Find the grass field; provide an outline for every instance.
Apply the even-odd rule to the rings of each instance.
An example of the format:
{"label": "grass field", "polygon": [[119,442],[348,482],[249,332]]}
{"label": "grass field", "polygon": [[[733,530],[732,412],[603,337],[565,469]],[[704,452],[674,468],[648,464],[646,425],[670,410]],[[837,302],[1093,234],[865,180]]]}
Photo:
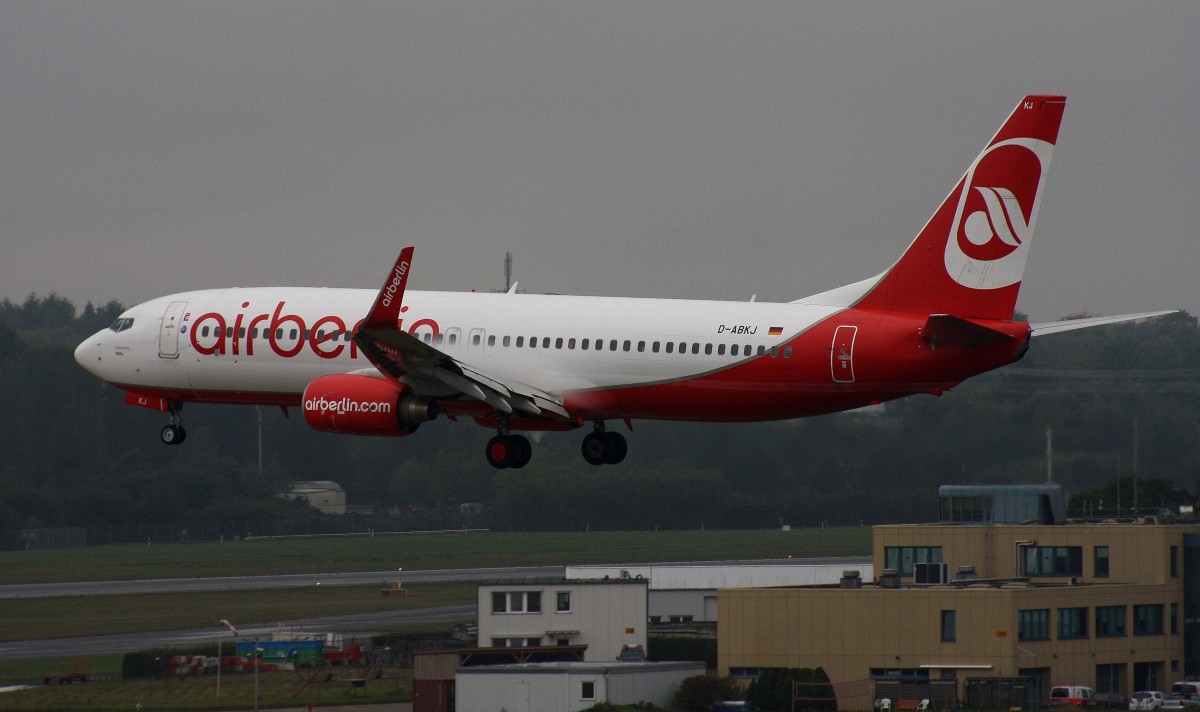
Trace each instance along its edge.
{"label": "grass field", "polygon": [[243,624],[394,610],[402,610],[471,603],[475,601],[476,586],[473,582],[421,584],[409,587],[409,596],[401,598],[381,598],[378,586],[316,587],[267,591],[211,592],[164,595],[118,595],[0,600],[0,641],[8,641],[109,634],[134,630],[145,631],[211,627],[217,632],[216,622],[224,618]]}
{"label": "grass field", "polygon": [[415,534],[183,544],[126,545],[69,549],[0,552],[0,570],[5,584],[361,571],[383,571],[512,566],[625,563],[830,556],[870,555],[870,527],[816,529],[727,531],[723,530],[612,532],[488,533]]}

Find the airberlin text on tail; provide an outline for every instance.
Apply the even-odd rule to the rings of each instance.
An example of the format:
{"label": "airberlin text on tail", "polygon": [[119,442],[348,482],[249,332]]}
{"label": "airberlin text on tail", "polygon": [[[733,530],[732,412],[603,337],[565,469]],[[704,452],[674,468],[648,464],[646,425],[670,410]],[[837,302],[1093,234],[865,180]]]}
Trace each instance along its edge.
{"label": "airberlin text on tail", "polygon": [[369,313],[360,328],[365,329],[396,328],[413,254],[414,248],[410,246],[402,250]]}
{"label": "airberlin text on tail", "polygon": [[1065,106],[1065,96],[1030,95],[1024,98],[975,160],[907,250],[857,306],[868,308],[1004,320],[1012,319],[1050,161]]}

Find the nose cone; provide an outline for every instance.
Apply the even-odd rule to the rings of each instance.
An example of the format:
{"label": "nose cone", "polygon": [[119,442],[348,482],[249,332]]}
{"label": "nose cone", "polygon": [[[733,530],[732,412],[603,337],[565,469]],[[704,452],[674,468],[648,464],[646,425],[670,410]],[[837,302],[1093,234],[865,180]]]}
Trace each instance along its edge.
{"label": "nose cone", "polygon": [[101,360],[101,353],[100,349],[103,332],[98,332],[79,344],[74,353],[75,359],[80,366],[94,375],[100,376]]}

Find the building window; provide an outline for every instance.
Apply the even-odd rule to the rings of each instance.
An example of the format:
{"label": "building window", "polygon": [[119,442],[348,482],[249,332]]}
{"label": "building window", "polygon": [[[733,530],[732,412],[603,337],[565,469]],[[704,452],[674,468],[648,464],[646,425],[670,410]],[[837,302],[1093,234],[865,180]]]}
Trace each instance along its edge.
{"label": "building window", "polygon": [[1170,575],[1173,577],[1179,577],[1178,568],[1178,546],[1170,546]]}
{"label": "building window", "polygon": [[993,498],[989,496],[946,496],[941,498],[941,520],[945,522],[992,522],[992,506]]}
{"label": "building window", "polygon": [[1039,547],[1031,546],[1025,548],[1025,574],[1032,577],[1041,576],[1049,577],[1082,576],[1082,547]]}
{"label": "building window", "polygon": [[492,592],[492,613],[541,613],[541,591],[515,591],[513,592]]}
{"label": "building window", "polygon": [[1094,577],[1099,578],[1105,578],[1109,577],[1109,546],[1098,546],[1094,548]]}
{"label": "building window", "polygon": [[956,610],[941,610],[941,642],[956,642]]}
{"label": "building window", "polygon": [[1018,610],[1018,640],[1024,641],[1049,640],[1049,609]]}
{"label": "building window", "polygon": [[897,570],[901,576],[912,576],[914,571],[913,563],[942,563],[942,547],[885,547],[885,568]]}
{"label": "building window", "polygon": [[1096,637],[1111,637],[1126,636],[1125,626],[1126,606],[1101,606],[1096,608]]}
{"label": "building window", "polygon": [[1163,635],[1163,604],[1158,604],[1134,605],[1134,636]]}
{"label": "building window", "polygon": [[1085,606],[1076,608],[1059,608],[1057,614],[1057,639],[1076,639],[1088,637],[1087,615],[1088,610]]}
{"label": "building window", "polygon": [[581,681],[580,696],[582,700],[595,700],[595,681]]}
{"label": "building window", "polygon": [[571,594],[567,591],[561,591],[556,593],[556,612],[563,613],[571,611]]}
{"label": "building window", "polygon": [[1170,603],[1170,634],[1178,634],[1178,603]]}

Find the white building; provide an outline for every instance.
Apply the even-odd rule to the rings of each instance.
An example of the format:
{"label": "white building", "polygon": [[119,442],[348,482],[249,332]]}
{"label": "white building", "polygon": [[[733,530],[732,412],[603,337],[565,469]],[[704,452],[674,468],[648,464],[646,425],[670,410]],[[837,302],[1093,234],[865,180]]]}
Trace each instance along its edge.
{"label": "white building", "polygon": [[288,491],[279,496],[290,500],[303,499],[311,506],[320,511],[331,514],[346,514],[346,494],[342,487],[334,481],[296,481],[291,484]]}
{"label": "white building", "polygon": [[458,668],[455,677],[456,700],[455,709],[459,712],[576,712],[603,702],[624,705],[647,702],[664,709],[672,708],[674,694],[684,679],[705,673],[704,664],[699,662],[611,663],[535,663]]}
{"label": "white building", "polygon": [[550,645],[588,645],[584,661],[615,661],[624,646],[647,646],[647,581],[634,579],[602,579],[539,578],[482,581],[477,588],[478,647],[524,647]]}
{"label": "white building", "polygon": [[858,570],[863,580],[873,580],[873,567],[870,557],[822,558],[767,560],[732,564],[670,563],[619,565],[588,565],[568,566],[565,570],[567,579],[594,579],[607,577],[613,579],[644,579],[649,581],[648,620],[653,625],[712,623],[717,621],[717,589],[730,589],[837,584],[846,570]]}

